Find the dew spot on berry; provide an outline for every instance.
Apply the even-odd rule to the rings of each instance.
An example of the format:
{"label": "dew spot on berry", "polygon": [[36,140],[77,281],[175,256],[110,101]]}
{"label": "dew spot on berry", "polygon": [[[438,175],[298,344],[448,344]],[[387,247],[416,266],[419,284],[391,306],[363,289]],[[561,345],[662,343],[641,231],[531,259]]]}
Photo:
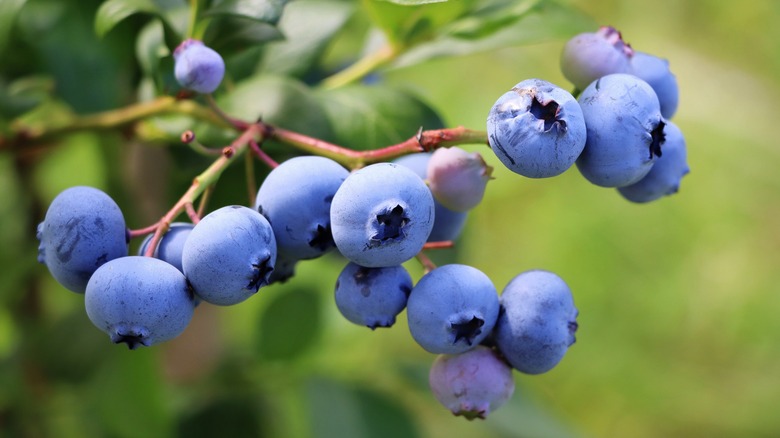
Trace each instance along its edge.
{"label": "dew spot on berry", "polygon": [[371,238],[370,246],[374,247],[393,240],[405,238],[405,233],[404,229],[410,220],[406,215],[404,208],[400,205],[396,205],[395,207],[377,215],[374,225],[375,233]]}
{"label": "dew spot on berry", "polygon": [[453,344],[457,343],[459,340],[463,339],[468,345],[472,345],[474,340],[481,332],[481,328],[484,324],[484,320],[475,316],[470,319],[471,320],[457,323],[451,323],[451,331],[455,334]]}

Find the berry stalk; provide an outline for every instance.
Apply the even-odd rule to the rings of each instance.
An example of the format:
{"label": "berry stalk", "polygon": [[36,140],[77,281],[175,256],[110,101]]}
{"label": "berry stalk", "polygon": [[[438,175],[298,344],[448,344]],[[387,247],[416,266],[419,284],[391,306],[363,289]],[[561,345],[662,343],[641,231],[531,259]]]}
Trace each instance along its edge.
{"label": "berry stalk", "polygon": [[258,124],[253,124],[248,126],[239,137],[223,150],[223,155],[216,160],[205,170],[193,179],[193,183],[176,203],[155,225],[155,233],[144,255],[152,256],[160,240],[177,216],[191,208],[194,201],[209,188],[215,184],[224,170],[247,150],[250,143],[259,140],[263,135],[263,128]]}

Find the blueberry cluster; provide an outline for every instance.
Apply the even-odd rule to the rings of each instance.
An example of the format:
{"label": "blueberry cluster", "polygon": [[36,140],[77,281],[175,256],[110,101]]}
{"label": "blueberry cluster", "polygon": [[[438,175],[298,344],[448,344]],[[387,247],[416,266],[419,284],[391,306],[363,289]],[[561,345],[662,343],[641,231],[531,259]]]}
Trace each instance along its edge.
{"label": "blueberry cluster", "polygon": [[[39,259],[65,288],[84,294],[87,316],[116,343],[125,343],[132,349],[173,339],[186,328],[199,302],[222,306],[238,304],[254,296],[261,288],[294,277],[296,264],[337,251],[346,261],[335,285],[334,298],[338,311],[350,322],[373,329],[393,326],[404,309],[410,335],[422,349],[436,355],[428,377],[433,395],[456,415],[482,419],[506,402],[514,391],[513,369],[526,374],[543,374],[556,366],[574,342],[578,315],[570,288],[556,273],[532,269],[515,276],[500,294],[488,276],[474,267],[456,263],[435,267],[421,252],[428,245],[457,240],[471,210],[481,202],[493,170],[480,155],[455,147],[442,147],[431,153],[417,153],[350,171],[329,157],[298,156],[277,164],[261,183],[252,207],[228,204],[200,218],[192,211],[193,223],[160,221],[135,255],[128,255],[129,237],[145,234],[127,230],[121,209],[106,193],[91,187],[72,187],[55,198],[38,228]],[[507,168],[529,178],[544,178],[560,175],[575,164],[586,179],[596,185],[614,188],[629,201],[648,202],[674,192],[688,169],[683,135],[670,120],[677,107],[677,84],[665,61],[633,50],[614,29],[605,26],[595,33],[580,34],[567,43],[562,56],[562,72],[582,91],[578,97],[542,79],[524,80],[498,99],[487,117],[487,139],[492,150]],[[174,52],[176,77],[185,88],[208,94],[218,87],[225,70],[221,57],[198,41],[188,39]],[[415,283],[402,264],[418,256],[427,272]]]}
{"label": "blueberry cluster", "polygon": [[521,82],[499,98],[491,109],[487,120],[488,140],[491,148],[504,165],[518,174],[532,178],[541,178],[559,175],[575,164],[585,178],[596,186],[615,188],[627,200],[638,203],[649,202],[677,192],[682,178],[689,172],[685,141],[680,131],[670,120],[677,110],[679,95],[676,77],[670,71],[668,61],[650,54],[636,51],[622,39],[621,33],[611,27],[603,26],[598,31],[577,35],[567,42],[560,57],[563,75],[574,84],[576,97],[555,84],[539,79],[530,79]]}

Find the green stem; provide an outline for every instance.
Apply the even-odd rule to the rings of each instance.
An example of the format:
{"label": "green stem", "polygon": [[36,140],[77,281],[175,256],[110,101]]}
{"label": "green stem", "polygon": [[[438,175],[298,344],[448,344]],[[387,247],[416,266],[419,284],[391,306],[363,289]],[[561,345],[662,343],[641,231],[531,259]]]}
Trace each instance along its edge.
{"label": "green stem", "polygon": [[390,62],[398,56],[399,51],[392,46],[388,45],[383,47],[379,50],[364,57],[348,67],[323,80],[320,85],[323,89],[328,90],[338,88],[360,80],[378,68]]}
{"label": "green stem", "polygon": [[188,189],[177,202],[156,224],[155,234],[150,242],[145,255],[152,255],[160,240],[175,219],[197,200],[204,192],[216,183],[224,170],[233,162],[245,153],[251,142],[257,141],[263,136],[264,128],[258,124],[253,124],[248,126],[246,130],[228,146],[223,149],[223,154],[205,170],[195,178]]}
{"label": "green stem", "polygon": [[191,100],[179,100],[170,96],[163,96],[151,101],[138,103],[118,109],[90,115],[78,116],[67,123],[63,125],[32,127],[16,123],[12,125],[12,131],[16,134],[16,138],[4,139],[0,138],[0,150],[18,147],[26,143],[39,143],[55,138],[61,135],[83,130],[112,129],[133,123],[149,117],[165,114],[182,114],[189,115],[221,127],[230,128],[235,128],[214,111]]}

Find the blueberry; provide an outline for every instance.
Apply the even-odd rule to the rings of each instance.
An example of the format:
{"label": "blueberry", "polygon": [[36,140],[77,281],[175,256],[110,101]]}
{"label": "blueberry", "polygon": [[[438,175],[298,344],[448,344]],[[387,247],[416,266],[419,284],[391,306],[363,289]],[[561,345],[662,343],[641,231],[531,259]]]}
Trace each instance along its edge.
{"label": "blueberry", "polygon": [[110,336],[112,343],[126,343],[131,350],[141,346],[150,346],[176,337],[185,329],[192,317],[195,305],[191,291],[183,274],[170,264],[156,258],[137,256],[126,256],[109,261],[100,267],[90,279],[85,291],[85,305],[87,314],[92,323]]}
{"label": "blueberry", "polygon": [[269,277],[274,268],[277,255],[275,238],[271,226],[263,216],[251,208],[235,205],[223,207],[208,214],[196,225],[185,242],[182,259],[184,273],[191,284],[196,295],[204,301],[218,305],[231,305],[244,301],[257,292],[263,285],[268,285]]}
{"label": "blueberry", "polygon": [[366,326],[372,329],[379,327],[390,327],[395,323],[396,317],[406,306],[407,300],[413,286],[411,277],[403,266],[396,266],[376,268],[363,267],[353,263],[348,263],[339,275],[335,289],[335,300],[337,307],[343,316],[352,323]]}
{"label": "blueberry", "polygon": [[481,271],[471,266],[459,264],[451,264],[438,267],[422,277],[412,290],[407,303],[407,318],[410,331],[415,341],[427,351],[438,354],[442,353],[451,354],[461,353],[477,346],[491,332],[498,316],[499,302],[496,290],[489,278]]}
{"label": "blueberry", "polygon": [[488,182],[491,178],[493,168],[487,165],[479,153],[469,153],[457,147],[438,148],[432,155],[428,163],[427,174],[428,185],[436,201],[454,211],[465,212],[472,209],[481,202]]}
{"label": "blueberry", "polygon": [[334,241],[340,253],[353,262],[365,267],[383,267],[399,265],[415,256],[422,248],[429,236],[434,222],[434,202],[430,191],[422,179],[408,168],[390,163],[377,163],[351,173],[336,192],[331,205],[331,224]]}
{"label": "blueberry", "polygon": [[278,252],[290,259],[302,260],[318,257],[335,247],[331,231],[330,218],[330,210],[331,202],[337,190],[350,173],[345,168],[331,159],[317,156],[302,156],[289,159],[270,172],[258,190],[255,208],[268,219],[272,226],[276,237]]}
{"label": "blueberry", "polygon": [[[434,198],[435,212],[434,224],[430,234],[427,240],[428,242],[449,241],[457,239],[460,235],[465,225],[468,214],[465,212],[453,211],[444,206]],[[427,171],[428,163],[431,157],[432,153],[413,153],[397,158],[394,162],[410,169],[423,179],[427,179]]]}
{"label": "blueberry", "polygon": [[519,83],[511,90],[501,96],[490,110],[487,121],[487,128],[489,144],[492,150],[505,166],[514,172],[527,177],[536,178],[552,177],[561,174],[573,165],[585,146],[586,136],[586,129],[582,111],[579,104],[569,92],[549,82],[538,79],[529,79]]}
{"label": "blueberry", "polygon": [[440,355],[436,357],[430,370],[429,377],[430,388],[437,400],[455,415],[464,417],[470,420],[477,418],[483,419],[500,407],[512,396],[515,388],[511,367],[499,357],[496,351],[484,346],[480,345],[473,349],[460,354],[450,355]]}
{"label": "blueberry", "polygon": [[225,74],[225,65],[221,56],[214,50],[204,45],[202,41],[187,39],[180,44],[174,51],[174,71],[176,79],[182,87],[204,94],[212,93],[220,84]]}
{"label": "blueberry", "polygon": [[659,102],[654,91],[647,83],[635,76],[627,74],[613,74],[602,77],[590,84],[579,97],[587,130],[587,138],[584,150],[576,162],[578,168],[584,177],[595,185],[606,187],[620,187],[635,183],[647,174],[654,164],[656,157],[661,157],[664,140],[663,130],[665,123],[661,116]]}
{"label": "blueberry", "polygon": [[636,52],[631,60],[631,73],[648,83],[653,89],[658,97],[662,116],[667,119],[672,118],[678,108],[679,92],[676,76],[669,70],[669,61],[643,52]]}
{"label": "blueberry", "polygon": [[116,203],[107,194],[96,188],[81,186],[66,189],[55,197],[47,211],[43,222],[38,225],[37,236],[40,242],[38,256],[38,261],[46,265],[51,274],[58,282],[71,291],[83,293],[92,274],[103,264],[110,260],[128,255],[127,240],[127,230],[122,212]]}
{"label": "blueberry", "polygon": [[582,90],[595,80],[609,74],[630,72],[630,61],[634,53],[630,45],[623,41],[621,33],[612,27],[602,25],[597,32],[581,33],[570,39],[564,46],[561,57],[561,68],[563,75],[579,89]]}
{"label": "blueberry", "polygon": [[578,312],[568,285],[556,274],[541,270],[535,270],[522,273],[510,281],[503,291],[500,299],[501,309],[494,331],[493,337],[497,347],[512,367],[526,374],[540,374],[548,371],[558,364],[568,349],[575,341],[575,333],[578,327],[576,320]]}
{"label": "blueberry", "polygon": [[284,283],[295,275],[295,270],[299,260],[290,258],[282,254],[277,253],[276,263],[268,279],[268,284],[279,283]]}
{"label": "blueberry", "polygon": [[677,192],[682,178],[690,171],[687,161],[687,156],[685,140],[681,131],[675,124],[668,121],[664,127],[665,140],[662,157],[658,158],[649,173],[639,181],[631,185],[618,188],[619,193],[630,201],[640,203],[649,202]]}
{"label": "blueberry", "polygon": [[[185,241],[194,227],[193,223],[179,222],[175,222],[170,224],[168,231],[162,237],[158,243],[158,245],[154,252],[153,256],[166,262],[172,265],[183,272],[182,263],[182,254]],[[140,246],[138,252],[139,256],[144,256],[154,234],[152,233],[146,237]]]}

